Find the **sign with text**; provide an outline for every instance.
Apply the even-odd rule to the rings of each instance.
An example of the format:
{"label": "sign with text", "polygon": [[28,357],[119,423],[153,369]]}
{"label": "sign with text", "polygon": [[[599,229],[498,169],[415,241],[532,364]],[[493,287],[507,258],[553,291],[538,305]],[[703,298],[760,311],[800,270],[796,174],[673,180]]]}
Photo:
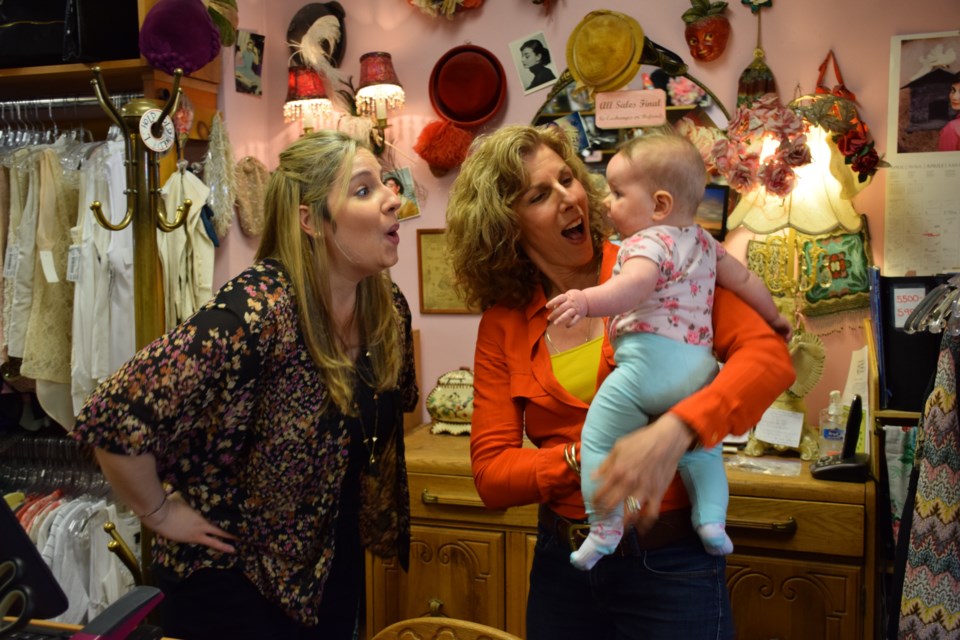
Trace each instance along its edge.
{"label": "sign with text", "polygon": [[666,93],[660,89],[599,92],[595,97],[595,120],[597,128],[604,129],[618,129],[623,128],[656,126],[666,124]]}
{"label": "sign with text", "polygon": [[765,411],[755,429],[755,434],[758,439],[774,445],[781,445],[789,447],[796,447],[800,444],[803,426],[804,414],[781,409],[770,408]]}
{"label": "sign with text", "polygon": [[925,288],[921,287],[894,287],[893,294],[893,305],[895,328],[903,328],[907,319],[913,311],[925,297],[927,292]]}

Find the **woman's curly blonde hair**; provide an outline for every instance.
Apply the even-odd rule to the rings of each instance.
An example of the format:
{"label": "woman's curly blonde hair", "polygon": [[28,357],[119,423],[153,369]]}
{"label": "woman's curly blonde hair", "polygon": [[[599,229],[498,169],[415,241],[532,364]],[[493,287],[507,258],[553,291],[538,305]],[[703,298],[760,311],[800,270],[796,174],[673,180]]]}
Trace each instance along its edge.
{"label": "woman's curly blonde hair", "polygon": [[541,273],[521,247],[520,225],[513,205],[530,184],[525,162],[539,146],[545,146],[556,152],[565,162],[586,191],[590,210],[590,232],[595,253],[599,253],[605,237],[602,194],[563,130],[554,126],[510,125],[476,139],[452,186],[446,213],[446,239],[459,291],[470,308],[485,310],[499,302],[513,308],[525,307],[542,284]]}

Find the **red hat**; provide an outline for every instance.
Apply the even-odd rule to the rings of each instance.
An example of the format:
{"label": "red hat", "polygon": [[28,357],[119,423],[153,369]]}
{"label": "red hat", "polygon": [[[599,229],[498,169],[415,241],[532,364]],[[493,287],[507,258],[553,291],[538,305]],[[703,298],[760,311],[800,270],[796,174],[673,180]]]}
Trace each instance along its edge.
{"label": "red hat", "polygon": [[206,8],[201,0],[159,0],[145,16],[139,36],[140,52],[151,66],[172,75],[177,68],[181,68],[186,76],[216,59],[221,50],[220,34]]}
{"label": "red hat", "polygon": [[465,127],[475,127],[491,119],[502,108],[506,95],[506,81],[504,69],[499,60],[489,51],[481,47],[468,44],[452,48],[438,60],[431,73],[429,84],[429,97],[434,108],[439,115],[453,123]]}

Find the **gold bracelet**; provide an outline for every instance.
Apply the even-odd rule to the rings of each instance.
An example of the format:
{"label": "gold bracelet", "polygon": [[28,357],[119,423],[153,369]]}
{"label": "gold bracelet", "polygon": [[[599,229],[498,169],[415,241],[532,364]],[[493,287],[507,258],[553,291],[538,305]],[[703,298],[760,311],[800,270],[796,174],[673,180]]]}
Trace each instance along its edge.
{"label": "gold bracelet", "polygon": [[137,516],[141,521],[152,516],[158,513],[165,505],[167,500],[167,495],[165,491],[160,504],[153,510],[146,514],[141,516]]}
{"label": "gold bracelet", "polygon": [[564,451],[564,458],[568,466],[575,472],[578,477],[581,475],[581,469],[576,457],[576,443],[571,443],[565,446]]}

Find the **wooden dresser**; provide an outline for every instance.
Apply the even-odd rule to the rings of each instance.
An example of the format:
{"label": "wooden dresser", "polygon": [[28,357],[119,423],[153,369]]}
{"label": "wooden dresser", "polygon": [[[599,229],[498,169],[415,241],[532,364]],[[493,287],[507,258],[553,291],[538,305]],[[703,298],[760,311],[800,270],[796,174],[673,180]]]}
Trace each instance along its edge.
{"label": "wooden dresser", "polygon": [[[828,482],[811,479],[806,463],[799,463],[800,475],[786,477],[728,468],[731,496],[727,526],[737,550],[728,559],[727,579],[739,638],[752,639],[873,639],[875,491],[873,480],[863,484]],[[434,613],[481,622],[524,637],[527,583],[536,535],[536,505],[493,512],[484,508],[474,488],[469,465],[469,439],[465,436],[433,435],[426,424],[410,430],[406,439],[412,515],[411,571],[404,573],[396,562],[367,557],[367,628],[369,636],[395,621]]]}

